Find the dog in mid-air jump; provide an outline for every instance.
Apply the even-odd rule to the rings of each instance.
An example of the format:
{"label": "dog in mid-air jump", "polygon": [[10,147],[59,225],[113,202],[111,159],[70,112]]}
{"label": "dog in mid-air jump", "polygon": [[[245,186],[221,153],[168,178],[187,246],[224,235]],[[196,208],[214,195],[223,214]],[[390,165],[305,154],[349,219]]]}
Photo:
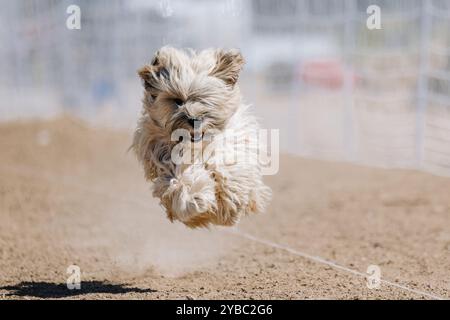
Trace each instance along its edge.
{"label": "dog in mid-air jump", "polygon": [[144,86],[143,109],[131,146],[144,168],[146,178],[154,183],[153,195],[159,198],[171,221],[178,220],[190,227],[206,227],[210,224],[228,226],[236,224],[242,216],[251,213],[262,212],[270,200],[271,190],[262,181],[261,167],[258,161],[258,123],[243,103],[237,83],[238,77],[244,63],[243,55],[237,50],[210,49],[199,52],[163,47],[155,55],[151,63],[142,67],[138,72]]}

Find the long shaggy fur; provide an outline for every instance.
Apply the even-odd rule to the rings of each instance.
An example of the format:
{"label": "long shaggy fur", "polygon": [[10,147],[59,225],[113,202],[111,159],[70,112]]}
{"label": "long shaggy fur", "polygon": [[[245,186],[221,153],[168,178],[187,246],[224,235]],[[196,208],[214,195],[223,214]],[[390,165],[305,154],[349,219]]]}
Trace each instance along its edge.
{"label": "long shaggy fur", "polygon": [[[200,227],[212,224],[230,226],[236,224],[243,215],[263,211],[270,198],[271,191],[262,181],[261,171],[258,162],[258,123],[242,102],[237,82],[244,60],[238,50],[207,50],[197,53],[193,51],[183,51],[168,47],[163,47],[156,54],[151,63],[138,70],[144,86],[143,111],[134,135],[132,147],[144,169],[146,178],[154,183],[153,195],[159,198],[171,221],[178,220],[190,227]],[[204,139],[192,141],[184,136],[182,141],[173,141],[172,133],[179,128],[194,134],[193,119],[201,121],[201,133]],[[186,148],[179,155],[188,150],[194,151],[190,155],[191,163],[174,163],[173,158],[174,151],[180,147]],[[223,161],[230,155],[234,157],[234,161]],[[214,134],[206,138],[208,131]]]}

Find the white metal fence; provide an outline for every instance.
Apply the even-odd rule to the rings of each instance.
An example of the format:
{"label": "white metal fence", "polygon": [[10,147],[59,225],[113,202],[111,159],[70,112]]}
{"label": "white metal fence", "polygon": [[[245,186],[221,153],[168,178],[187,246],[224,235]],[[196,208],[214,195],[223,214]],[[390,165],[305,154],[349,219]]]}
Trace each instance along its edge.
{"label": "white metal fence", "polygon": [[[380,166],[421,168],[450,176],[450,2],[443,0],[259,0],[245,1],[231,0],[211,1],[77,0],[2,0],[0,14],[0,119],[5,120],[21,117],[54,115],[68,110],[90,119],[103,119],[115,124],[131,126],[139,111],[141,90],[135,70],[150,58],[156,49],[165,44],[199,49],[209,47],[240,47],[248,61],[240,82],[247,101],[253,104],[266,128],[279,128],[283,150],[314,157],[354,161]],[[67,7],[76,3],[81,9],[81,30],[66,29]],[[366,25],[367,7],[375,4],[381,8],[381,30],[369,30]]]}

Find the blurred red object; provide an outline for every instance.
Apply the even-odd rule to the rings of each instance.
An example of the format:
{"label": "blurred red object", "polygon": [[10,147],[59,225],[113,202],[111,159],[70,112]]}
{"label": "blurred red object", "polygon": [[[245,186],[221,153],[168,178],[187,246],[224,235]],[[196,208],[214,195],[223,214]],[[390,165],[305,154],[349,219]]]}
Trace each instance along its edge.
{"label": "blurred red object", "polygon": [[346,68],[342,61],[334,60],[329,60],[311,60],[303,63],[300,73],[301,78],[304,83],[315,86],[330,89],[339,89],[344,86],[346,74],[347,72],[350,79],[352,89],[356,81],[356,77],[353,71]]}

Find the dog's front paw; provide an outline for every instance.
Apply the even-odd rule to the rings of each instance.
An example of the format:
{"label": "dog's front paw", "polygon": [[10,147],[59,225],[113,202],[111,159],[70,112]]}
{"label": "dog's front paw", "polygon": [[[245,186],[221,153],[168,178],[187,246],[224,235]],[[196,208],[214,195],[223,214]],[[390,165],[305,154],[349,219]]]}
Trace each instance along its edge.
{"label": "dog's front paw", "polygon": [[214,181],[206,170],[201,165],[188,167],[180,177],[171,179],[167,190],[164,196],[170,197],[170,210],[173,218],[187,224],[193,219],[210,211],[213,211],[216,206],[215,191]]}

